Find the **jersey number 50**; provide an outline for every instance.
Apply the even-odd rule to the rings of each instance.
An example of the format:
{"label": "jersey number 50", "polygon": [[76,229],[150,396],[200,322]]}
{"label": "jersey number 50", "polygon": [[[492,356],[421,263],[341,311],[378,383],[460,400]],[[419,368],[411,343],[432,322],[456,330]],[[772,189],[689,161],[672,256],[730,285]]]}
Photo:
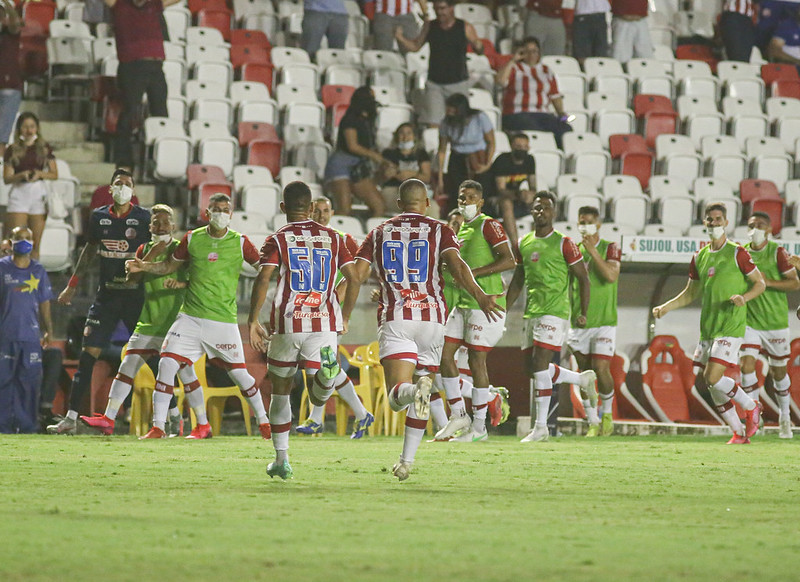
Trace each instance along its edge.
{"label": "jersey number 50", "polygon": [[301,292],[317,291],[322,292],[328,288],[330,277],[332,253],[330,249],[297,247],[289,249],[289,267],[291,272],[290,287],[292,291]]}
{"label": "jersey number 50", "polygon": [[426,282],[428,278],[429,250],[428,240],[418,239],[409,241],[407,244],[401,241],[389,240],[383,241],[382,250],[383,265],[388,283],[403,283],[407,270],[409,283],[417,283]]}

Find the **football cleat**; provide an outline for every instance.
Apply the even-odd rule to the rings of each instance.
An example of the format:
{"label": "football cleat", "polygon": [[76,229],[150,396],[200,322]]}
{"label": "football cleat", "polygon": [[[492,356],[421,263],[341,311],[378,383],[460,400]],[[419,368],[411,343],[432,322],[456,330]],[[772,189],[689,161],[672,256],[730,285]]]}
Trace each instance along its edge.
{"label": "football cleat", "polygon": [[432,387],[432,380],[430,376],[424,376],[419,379],[414,388],[414,404],[416,413],[419,419],[426,420],[430,417],[430,399]]}
{"label": "football cleat", "polygon": [[503,423],[507,420],[510,413],[510,408],[507,401],[508,397],[508,393],[507,389],[502,387],[498,388],[492,387],[490,386],[489,392],[495,396],[488,402],[488,409],[491,425],[495,427]]}
{"label": "football cleat", "polygon": [[549,440],[549,430],[546,424],[535,423],[534,428],[527,436],[523,438],[520,442],[543,442]]}
{"label": "football cleat", "polygon": [[793,439],[793,434],[791,422],[790,418],[785,418],[781,414],[779,424],[779,438],[784,439]]}
{"label": "football cleat", "polygon": [[165,431],[170,438],[183,436],[184,428],[184,421],[183,417],[179,415],[169,416],[167,424],[166,431]]}
{"label": "football cleat", "polygon": [[750,444],[750,440],[748,437],[734,433],[732,437],[726,444],[730,445],[741,444]]}
{"label": "football cleat", "polygon": [[452,439],[451,442],[479,442],[488,440],[488,433],[484,427],[483,432],[477,432],[473,430],[466,431],[465,433],[459,436]]}
{"label": "football cleat", "polygon": [[113,434],[115,421],[102,414],[97,413],[92,416],[79,416],[80,420],[86,425],[98,431],[104,435],[109,435]]}
{"label": "football cleat", "polygon": [[318,423],[310,418],[307,419],[296,427],[296,432],[301,434],[312,435],[317,435],[322,433],[324,429],[323,424]]}
{"label": "football cleat", "polygon": [[261,435],[264,440],[270,440],[272,435],[271,428],[271,424],[268,422],[259,424],[259,430]]}
{"label": "football cleat", "polygon": [[745,416],[746,426],[745,435],[748,439],[758,431],[761,411],[762,407],[760,403],[756,402],[755,408],[749,411],[745,411]]}
{"label": "football cleat", "polygon": [[287,459],[286,459],[281,463],[276,462],[269,463],[266,469],[266,473],[272,478],[278,476],[285,480],[291,479],[293,476],[293,471]]}
{"label": "football cleat", "polygon": [[206,423],[207,424],[197,424],[188,436],[185,437],[186,439],[197,440],[212,438],[212,430],[210,424]]}
{"label": "football cleat", "polygon": [[463,409],[460,414],[451,416],[444,428],[443,428],[436,433],[434,437],[435,440],[448,440],[461,431],[468,429],[471,425],[472,421]]}
{"label": "football cleat", "polygon": [[592,370],[587,370],[580,373],[580,386],[585,392],[591,408],[596,408],[598,403],[598,394],[596,386],[596,373]]}
{"label": "football cleat", "polygon": [[598,437],[600,434],[600,425],[598,424],[590,424],[585,436],[585,437],[590,438]]}
{"label": "football cleat", "polygon": [[57,417],[54,418],[57,420],[56,424],[48,425],[46,430],[50,434],[64,434],[73,435],[77,434],[77,425],[76,420],[65,417]]}
{"label": "football cleat", "polygon": [[339,375],[340,369],[336,356],[336,351],[331,346],[323,346],[320,351],[320,361],[321,363],[320,372],[325,379],[330,383]]}
{"label": "football cleat", "polygon": [[356,420],[354,424],[354,428],[353,432],[350,437],[352,439],[359,439],[363,437],[367,432],[368,427],[372,425],[374,421],[374,417],[371,413],[367,412],[366,416],[362,419]]}
{"label": "football cleat", "polygon": [[147,434],[139,438],[139,440],[152,439],[161,439],[166,438],[166,434],[163,430],[159,428],[154,426],[149,430]]}
{"label": "football cleat", "polygon": [[397,463],[393,466],[392,471],[393,476],[397,477],[399,481],[403,481],[408,479],[412,464],[400,458]]}
{"label": "football cleat", "polygon": [[613,434],[614,428],[613,418],[611,413],[607,413],[602,416],[601,421],[601,425],[600,436],[610,436]]}

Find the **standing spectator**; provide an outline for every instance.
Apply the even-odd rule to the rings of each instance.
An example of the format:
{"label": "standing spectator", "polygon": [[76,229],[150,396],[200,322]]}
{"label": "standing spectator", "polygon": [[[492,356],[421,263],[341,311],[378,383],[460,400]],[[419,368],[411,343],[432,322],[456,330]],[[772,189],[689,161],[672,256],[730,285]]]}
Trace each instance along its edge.
{"label": "standing spectator", "polygon": [[576,0],[575,13],[573,24],[573,56],[583,65],[585,59],[591,57],[607,57],[609,52],[608,41],[608,27],[606,17],[612,8],[608,0]]}
{"label": "standing spectator", "polygon": [[23,85],[19,61],[20,37],[22,22],[11,0],[0,0],[0,54],[2,58],[0,62],[0,155],[4,154],[21,101]]}
{"label": "standing spectator", "polygon": [[648,8],[648,0],[612,0],[612,57],[625,64],[632,58],[651,58],[654,52],[647,22]]}
{"label": "standing spectator", "polygon": [[[500,86],[504,87],[502,124],[505,131],[547,131],[553,133],[559,148],[562,148],[562,135],[572,129],[566,122],[562,96],[559,92],[556,79],[548,67],[540,62],[540,46],[537,38],[529,37],[521,42],[515,53],[514,58],[507,62],[497,73],[495,79]],[[557,116],[549,112],[551,103],[556,112]]]}
{"label": "standing spectator", "polygon": [[[439,129],[438,165],[440,170],[438,175],[437,194],[447,196],[447,211],[457,206],[458,186],[467,179],[475,179],[490,168],[495,149],[494,129],[491,121],[485,113],[471,108],[466,95],[456,94],[447,98],[444,119]],[[446,175],[443,174],[445,155],[448,143],[451,149]]]}
{"label": "standing spectator", "polygon": [[794,64],[800,70],[800,11],[796,16],[784,19],[777,27],[769,44],[768,55],[771,62]]}
{"label": "standing spectator", "polygon": [[14,143],[6,149],[4,157],[4,182],[12,186],[9,195],[6,220],[6,233],[17,226],[28,226],[33,234],[33,259],[39,259],[39,248],[47,214],[47,188],[43,180],[54,180],[59,178],[52,149],[40,134],[38,118],[32,113],[26,112],[20,115],[17,121]]}
{"label": "standing spectator", "polygon": [[167,85],[162,66],[165,57],[162,21],[164,8],[181,0],[103,0],[112,12],[118,60],[117,83],[122,96],[122,110],[118,118],[114,148],[118,167],[131,169],[133,165],[133,154],[131,139],[133,126],[139,115],[143,96],[146,92],[150,116],[167,117]]}
{"label": "standing spectator", "polygon": [[396,214],[396,202],[399,185],[404,181],[411,178],[420,179],[430,190],[431,182],[431,159],[429,154],[418,140],[413,125],[409,123],[403,123],[394,131],[391,147],[383,151],[382,156],[393,164],[384,173],[384,182],[382,186],[382,194],[388,213],[392,215]]}
{"label": "standing spectator", "polygon": [[755,11],[751,0],[724,0],[719,26],[727,60],[746,62],[750,62],[751,53],[755,43],[755,27],[753,19]]}
{"label": "standing spectator", "polygon": [[536,37],[541,42],[541,51],[543,55],[566,55],[566,30],[563,20],[562,0],[528,0],[526,7],[528,11],[525,23],[525,35],[529,37]]}
{"label": "standing spectator", "polygon": [[425,93],[424,109],[420,116],[420,122],[437,128],[445,114],[445,100],[455,94],[466,94],[470,87],[466,53],[468,43],[476,54],[482,55],[484,50],[473,25],[455,17],[454,6],[456,0],[435,0],[433,4],[436,18],[433,22],[428,21],[426,11],[423,15],[423,30],[413,41],[405,37],[400,27],[395,29],[395,36],[401,48],[409,52],[418,52],[426,42],[430,44],[430,58]]}
{"label": "standing spectator", "polygon": [[38,408],[39,392],[42,376],[42,347],[47,345],[52,337],[53,331],[50,313],[50,302],[52,295],[49,279],[42,265],[30,257],[33,247],[31,230],[23,226],[13,229],[12,236],[13,256],[0,259],[0,349],[0,433],[34,433],[38,431]]}
{"label": "standing spectator", "polygon": [[372,90],[366,86],[361,86],[354,92],[347,110],[340,123],[336,143],[336,150],[328,160],[325,170],[325,178],[333,194],[337,213],[346,216],[350,214],[351,209],[352,193],[369,207],[372,216],[383,216],[384,204],[373,178],[375,174],[373,163],[391,165],[375,148],[375,121],[377,114],[377,103]]}
{"label": "standing spectator", "polygon": [[528,153],[529,145],[529,138],[523,133],[512,135],[510,142],[511,151],[499,155],[492,165],[490,173],[494,178],[497,197],[497,205],[499,213],[503,220],[503,226],[512,244],[516,244],[518,240],[518,233],[516,225],[516,218],[528,215],[536,192],[536,165],[533,156]]}
{"label": "standing spectator", "polygon": [[328,43],[328,48],[337,49],[344,49],[348,34],[349,16],[343,0],[304,0],[304,14],[302,24],[301,46],[313,60],[320,47],[322,38],[326,36]]}
{"label": "standing spectator", "polygon": [[[375,0],[375,13],[372,28],[375,49],[389,51],[394,50],[394,31],[399,27],[403,34],[406,38],[416,38],[420,30],[412,10],[414,0]],[[427,14],[427,0],[416,0],[423,14]],[[401,52],[406,53],[404,47],[400,46]]]}
{"label": "standing spectator", "polygon": [[763,57],[768,58],[769,45],[779,24],[786,19],[793,19],[796,15],[798,11],[797,4],[779,0],[761,0],[758,4],[758,14],[755,32],[756,46],[761,50]]}

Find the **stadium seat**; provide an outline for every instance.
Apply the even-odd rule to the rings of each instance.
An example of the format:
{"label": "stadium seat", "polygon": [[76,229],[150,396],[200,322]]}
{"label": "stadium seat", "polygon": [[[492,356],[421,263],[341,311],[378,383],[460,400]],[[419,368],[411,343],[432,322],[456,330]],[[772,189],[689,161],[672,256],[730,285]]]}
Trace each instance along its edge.
{"label": "stadium seat", "polygon": [[772,227],[772,234],[777,237],[780,236],[782,228],[784,208],[784,202],[781,198],[775,199],[770,199],[761,198],[754,201],[751,206],[751,212],[764,212],[770,216]]}
{"label": "stadium seat", "polygon": [[238,70],[246,65],[260,65],[266,67],[270,67],[270,57],[268,49],[262,46],[256,45],[240,45],[236,44],[231,46],[230,51],[230,61],[233,68]]}
{"label": "stadium seat", "polygon": [[666,113],[674,113],[674,109],[670,99],[661,95],[645,94],[638,94],[634,96],[634,113],[637,118],[642,118],[649,113],[655,112]]}
{"label": "stadium seat", "polygon": [[654,224],[647,224],[642,232],[643,236],[670,237],[679,237],[683,235],[683,229],[672,225]]}
{"label": "stadium seat", "polygon": [[230,100],[226,98],[201,98],[194,101],[190,108],[192,119],[196,120],[220,122],[226,126],[230,126],[233,110],[232,105]]}
{"label": "stadium seat", "polygon": [[195,189],[205,182],[225,183],[227,180],[225,173],[219,166],[214,165],[190,164],[187,169],[187,187],[191,190]]}
{"label": "stadium seat", "polygon": [[[280,20],[278,15],[271,11],[266,11],[262,9],[258,12],[245,15],[241,20],[241,27],[250,30],[258,30],[262,32],[269,38],[275,38],[280,26]],[[264,3],[258,0],[261,6],[267,6],[271,7],[271,3]]]}
{"label": "stadium seat", "polygon": [[287,125],[283,127],[284,141],[287,148],[292,148],[300,144],[306,143],[321,144],[325,144],[325,141],[322,129],[316,126],[306,125]]}
{"label": "stadium seat", "polygon": [[190,45],[225,46],[226,41],[221,31],[216,28],[201,25],[189,27],[186,31],[186,44]]}
{"label": "stadium seat", "polygon": [[554,136],[551,132],[541,131],[534,131],[528,130],[522,132],[528,137],[529,143],[529,152],[546,151],[557,151],[558,149]]}
{"label": "stadium seat", "polygon": [[280,188],[275,184],[270,183],[266,184],[248,184],[243,186],[240,197],[242,208],[245,212],[262,214],[265,218],[265,222],[263,226],[266,229],[270,220],[274,216],[280,212],[279,205],[281,197]]}
{"label": "stadium seat", "polygon": [[652,176],[649,185],[649,190],[652,201],[655,201],[667,198],[676,197],[680,198],[687,197],[691,198],[693,194],[688,187],[692,184],[687,184],[685,180],[675,179],[668,176]]}
{"label": "stadium seat", "polygon": [[795,66],[789,64],[769,63],[767,64],[763,64],[760,71],[762,79],[766,85],[771,86],[775,81],[782,80],[800,80],[800,76]]}
{"label": "stadium seat", "polygon": [[[715,69],[718,61],[714,56],[710,47],[705,45],[693,44],[686,44],[677,47],[675,51],[676,65],[682,61],[699,62],[704,62],[712,73]],[[675,68],[674,71],[676,79],[682,76],[683,69]]]}
{"label": "stadium seat", "polygon": [[292,148],[289,161],[291,164],[306,167],[313,170],[318,179],[322,179],[327,162],[332,150],[331,146],[326,143],[302,143]]}
{"label": "stadium seat", "polygon": [[170,41],[173,42],[184,42],[186,39],[186,33],[191,23],[192,15],[188,10],[179,6],[172,6],[168,9],[163,11],[163,15],[166,25]]}
{"label": "stadium seat", "polygon": [[621,159],[620,174],[632,176],[638,179],[643,189],[647,189],[652,172],[653,166],[653,155],[648,152],[629,151],[622,154]]}
{"label": "stadium seat", "polygon": [[207,137],[200,140],[198,146],[197,161],[202,164],[214,164],[220,166],[227,177],[232,177],[233,169],[239,160],[239,153],[238,144],[235,138],[231,137],[223,137]]}
{"label": "stadium seat", "polygon": [[44,36],[48,35],[50,22],[56,18],[57,7],[56,2],[45,1],[35,2],[24,2],[22,5],[22,20],[26,29]]}
{"label": "stadium seat", "polygon": [[219,31],[226,42],[230,41],[233,15],[228,9],[207,9],[205,8],[200,10],[197,16],[197,22],[199,26],[207,27],[215,29]]}
{"label": "stadium seat", "polygon": [[356,87],[364,84],[365,73],[359,66],[348,64],[334,64],[326,67],[323,76],[323,84],[328,85],[340,85]]}
{"label": "stadium seat", "polygon": [[800,79],[777,79],[771,83],[771,97],[780,97],[800,99]]}
{"label": "stadium seat", "polygon": [[739,191],[741,200],[743,204],[748,204],[760,199],[779,199],[781,198],[778,190],[773,182],[768,180],[754,179],[741,180]]}
{"label": "stadium seat", "polygon": [[189,164],[191,160],[191,143],[188,138],[174,137],[162,137],[155,139],[153,146],[153,175],[156,179],[169,181],[180,180],[184,178]]}
{"label": "stadium seat", "polygon": [[247,147],[253,140],[258,139],[266,141],[272,141],[280,144],[280,139],[274,126],[268,123],[246,121],[238,124],[238,139],[240,147]]}
{"label": "stadium seat", "polygon": [[611,135],[618,134],[628,134],[633,133],[635,126],[633,110],[625,109],[618,110],[603,110],[602,112],[595,114],[593,125],[595,133],[597,133],[602,141],[606,142]]}
{"label": "stadium seat", "polygon": [[532,154],[536,164],[536,168],[537,188],[545,188],[550,189],[556,187],[556,183],[562,171],[563,165],[563,154],[559,151],[539,151]]}
{"label": "stadium seat", "polygon": [[231,37],[230,39],[232,52],[234,47],[245,46],[252,46],[261,47],[265,49],[269,52],[272,46],[266,34],[260,30],[251,30],[239,28],[234,28],[231,32]]}
{"label": "stadium seat", "polygon": [[278,180],[282,186],[286,186],[290,182],[299,180],[308,183],[312,183],[316,181],[313,171],[306,167],[292,166],[283,166],[278,175]]}
{"label": "stadium seat", "polygon": [[72,250],[75,245],[75,236],[73,228],[62,220],[47,220],[41,239],[39,261],[48,272],[64,272],[72,266]]}
{"label": "stadium seat", "polygon": [[273,78],[273,69],[271,65],[267,64],[246,62],[241,66],[240,75],[242,81],[249,81],[262,83],[266,85],[272,94]]}
{"label": "stadium seat", "polygon": [[249,144],[247,158],[247,165],[263,166],[269,169],[273,177],[280,172],[282,143],[266,140],[254,140]]}
{"label": "stadium seat", "polygon": [[245,186],[252,185],[269,185],[273,184],[273,177],[268,168],[261,166],[239,165],[234,167],[233,176],[233,182],[236,191],[241,191]]}
{"label": "stadium seat", "polygon": [[351,216],[345,216],[335,215],[331,217],[330,227],[334,229],[351,235],[359,239],[363,239],[366,235],[363,224],[361,222],[358,218]]}
{"label": "stadium seat", "polygon": [[660,224],[666,227],[674,228],[680,231],[681,235],[687,232],[692,225],[695,205],[694,200],[688,196],[681,196],[673,195],[659,200],[658,213]]}
{"label": "stadium seat", "polygon": [[609,152],[612,159],[617,159],[621,158],[623,154],[631,152],[648,152],[647,146],[643,138],[638,134],[617,134],[609,136],[608,142]]}
{"label": "stadium seat", "polygon": [[601,149],[598,151],[581,151],[576,153],[569,157],[567,164],[568,173],[581,175],[592,179],[596,187],[600,187],[604,177],[609,173],[611,165],[609,153]]}
{"label": "stadium seat", "polygon": [[355,87],[338,85],[324,85],[321,90],[321,94],[322,102],[326,109],[331,108],[336,105],[341,105],[348,106],[353,93],[355,91]]}
{"label": "stadium seat", "polygon": [[205,215],[205,211],[208,207],[210,199],[214,194],[221,193],[230,197],[235,207],[236,201],[235,193],[233,189],[233,184],[227,181],[220,182],[205,182],[200,184],[198,189],[197,208],[198,213],[196,219],[199,223],[205,223],[207,219]]}
{"label": "stadium seat", "polygon": [[616,175],[607,175],[602,181],[602,190],[604,198],[607,201],[626,196],[639,196],[643,195],[643,191],[639,182],[634,176]]}
{"label": "stadium seat", "polygon": [[636,231],[637,233],[642,232],[649,219],[650,211],[649,199],[645,196],[641,194],[637,195],[628,195],[626,194],[614,199],[611,205],[610,219],[618,225],[628,226]]}
{"label": "stadium seat", "polygon": [[673,134],[677,132],[678,116],[676,112],[667,112],[653,111],[645,114],[643,131],[645,139],[646,146],[652,149],[655,145],[656,139],[659,135],[666,134]]}

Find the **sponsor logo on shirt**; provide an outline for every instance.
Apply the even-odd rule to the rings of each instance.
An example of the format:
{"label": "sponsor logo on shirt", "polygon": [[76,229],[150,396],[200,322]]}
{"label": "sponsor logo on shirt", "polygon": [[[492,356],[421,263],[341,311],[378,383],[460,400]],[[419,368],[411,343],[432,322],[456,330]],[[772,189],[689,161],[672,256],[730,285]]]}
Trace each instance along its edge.
{"label": "sponsor logo on shirt", "polygon": [[293,319],[319,319],[328,317],[328,312],[315,311],[313,312],[293,312]]}
{"label": "sponsor logo on shirt", "polygon": [[385,227],[385,232],[388,233],[394,232],[407,233],[430,233],[430,227],[426,225],[421,226],[417,227],[401,226],[389,226],[391,225]]}
{"label": "sponsor logo on shirt", "polygon": [[239,346],[236,344],[229,343],[226,343],[222,344],[216,344],[215,347],[217,350],[226,351],[230,350],[234,350]]}
{"label": "sponsor logo on shirt", "polygon": [[30,358],[29,359],[30,363],[37,363],[41,362],[41,358],[39,353],[35,352],[30,354]]}
{"label": "sponsor logo on shirt", "polygon": [[482,326],[474,324],[470,324],[469,327],[472,331],[481,331],[483,330]]}
{"label": "sponsor logo on shirt", "polygon": [[437,307],[436,303],[432,302],[405,301],[404,306],[405,308],[414,309],[432,309]]}
{"label": "sponsor logo on shirt", "polygon": [[126,225],[138,226],[139,224],[139,220],[130,218],[126,220]]}
{"label": "sponsor logo on shirt", "polygon": [[125,252],[129,250],[129,243],[125,240],[104,239],[101,241],[108,251],[115,252]]}
{"label": "sponsor logo on shirt", "polygon": [[287,241],[291,243],[294,242],[325,243],[331,243],[331,238],[326,235],[314,236],[292,235],[287,235]]}
{"label": "sponsor logo on shirt", "polygon": [[707,275],[709,278],[714,276],[715,274],[715,269],[716,268],[712,267],[708,269],[708,271]]}
{"label": "sponsor logo on shirt", "polygon": [[136,229],[132,228],[128,228],[127,230],[126,228],[125,234],[126,238],[131,239],[135,238],[137,234],[137,233]]}
{"label": "sponsor logo on shirt", "polygon": [[295,298],[294,305],[296,306],[300,306],[319,307],[322,302],[322,294],[318,292],[313,292],[309,293],[298,293]]}
{"label": "sponsor logo on shirt", "polygon": [[418,300],[422,299],[427,298],[427,294],[423,292],[417,290],[405,289],[400,290],[400,294],[403,299],[414,300]]}
{"label": "sponsor logo on shirt", "polygon": [[219,259],[218,253],[214,252],[212,252],[208,254],[207,259],[209,262],[215,262]]}
{"label": "sponsor logo on shirt", "polygon": [[768,338],[768,343],[773,344],[781,344],[786,343],[786,342],[785,338],[770,338],[769,340]]}
{"label": "sponsor logo on shirt", "polygon": [[533,252],[530,258],[531,262],[538,262],[540,257],[539,253],[537,252]]}
{"label": "sponsor logo on shirt", "polygon": [[100,219],[99,223],[101,226],[105,226],[113,224],[111,223],[113,222],[109,219],[103,218],[104,219]]}

